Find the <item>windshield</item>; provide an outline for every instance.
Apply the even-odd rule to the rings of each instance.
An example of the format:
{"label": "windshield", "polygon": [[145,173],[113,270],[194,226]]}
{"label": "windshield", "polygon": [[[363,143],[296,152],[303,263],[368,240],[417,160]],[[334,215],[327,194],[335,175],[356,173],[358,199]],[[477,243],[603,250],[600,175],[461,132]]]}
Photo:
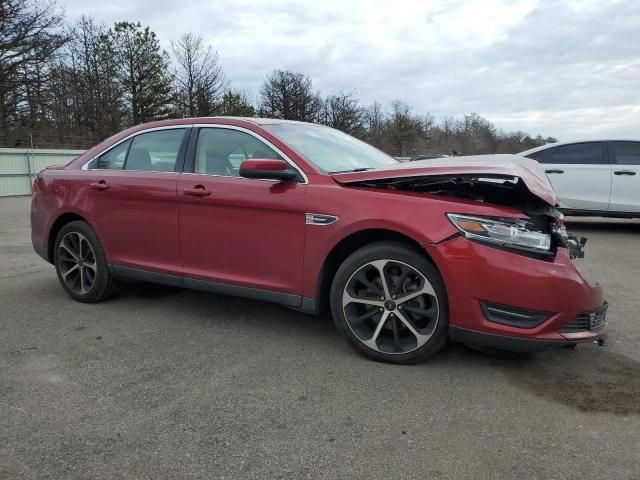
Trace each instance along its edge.
{"label": "windshield", "polygon": [[315,166],[324,172],[333,173],[360,170],[366,170],[397,163],[395,159],[375,148],[340,131],[323,126],[300,124],[268,124],[262,126],[296,150]]}

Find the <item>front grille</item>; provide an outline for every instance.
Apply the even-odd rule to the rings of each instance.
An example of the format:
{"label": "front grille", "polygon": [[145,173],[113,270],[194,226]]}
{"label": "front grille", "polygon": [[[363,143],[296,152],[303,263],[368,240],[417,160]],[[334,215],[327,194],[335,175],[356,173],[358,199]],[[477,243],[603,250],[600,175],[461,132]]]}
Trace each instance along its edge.
{"label": "front grille", "polygon": [[596,331],[604,327],[606,320],[606,314],[608,306],[605,301],[605,304],[595,309],[578,314],[569,322],[564,325],[560,331],[567,332]]}

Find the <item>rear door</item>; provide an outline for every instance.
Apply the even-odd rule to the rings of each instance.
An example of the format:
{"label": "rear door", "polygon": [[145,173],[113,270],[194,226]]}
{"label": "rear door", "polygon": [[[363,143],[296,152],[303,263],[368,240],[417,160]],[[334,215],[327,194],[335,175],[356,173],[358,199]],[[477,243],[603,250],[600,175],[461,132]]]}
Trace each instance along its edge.
{"label": "rear door", "polygon": [[609,149],[612,160],[612,172],[613,170],[611,199],[609,210],[617,212],[640,212],[640,142],[628,141],[614,141],[609,143]]}
{"label": "rear door", "polygon": [[608,210],[611,192],[611,167],[604,142],[583,142],[558,146],[550,149],[543,159],[545,171],[558,196],[561,208],[581,210],[595,210],[599,211]]}
{"label": "rear door", "polygon": [[144,132],[119,144],[92,161],[87,172],[88,181],[87,196],[92,214],[92,220],[98,230],[112,265],[175,275],[181,275],[178,234],[178,210],[176,194],[177,180],[184,156],[188,129],[173,127]]}

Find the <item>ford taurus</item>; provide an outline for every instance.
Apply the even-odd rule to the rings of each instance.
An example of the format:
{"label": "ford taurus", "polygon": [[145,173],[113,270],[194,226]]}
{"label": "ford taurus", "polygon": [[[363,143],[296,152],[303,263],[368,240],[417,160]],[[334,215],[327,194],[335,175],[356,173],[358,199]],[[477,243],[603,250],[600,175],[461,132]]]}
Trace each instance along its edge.
{"label": "ford taurus", "polygon": [[77,302],[98,302],[117,292],[125,280],[139,280],[271,301],[308,313],[330,312],[338,328],[357,351],[373,359],[397,363],[416,363],[434,354],[450,339],[474,345],[533,351],[599,339],[605,335],[607,306],[601,287],[588,283],[574,267],[573,258],[581,256],[584,241],[567,234],[553,189],[536,161],[511,155],[447,158],[403,163],[344,133],[323,126],[280,120],[248,118],[201,118],[164,121],[137,126],[111,137],[64,166],[44,169],[34,182],[31,217],[33,246],[38,254],[55,266],[62,288]]}

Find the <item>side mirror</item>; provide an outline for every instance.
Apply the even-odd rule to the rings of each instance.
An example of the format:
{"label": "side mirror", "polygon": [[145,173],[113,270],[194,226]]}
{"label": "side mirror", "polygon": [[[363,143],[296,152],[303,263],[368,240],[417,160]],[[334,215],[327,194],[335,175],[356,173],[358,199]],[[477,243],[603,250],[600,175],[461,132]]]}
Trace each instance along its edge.
{"label": "side mirror", "polygon": [[240,166],[239,173],[241,177],[260,179],[272,179],[282,181],[289,181],[298,177],[298,172],[294,169],[284,160],[272,159],[249,159],[243,161]]}

